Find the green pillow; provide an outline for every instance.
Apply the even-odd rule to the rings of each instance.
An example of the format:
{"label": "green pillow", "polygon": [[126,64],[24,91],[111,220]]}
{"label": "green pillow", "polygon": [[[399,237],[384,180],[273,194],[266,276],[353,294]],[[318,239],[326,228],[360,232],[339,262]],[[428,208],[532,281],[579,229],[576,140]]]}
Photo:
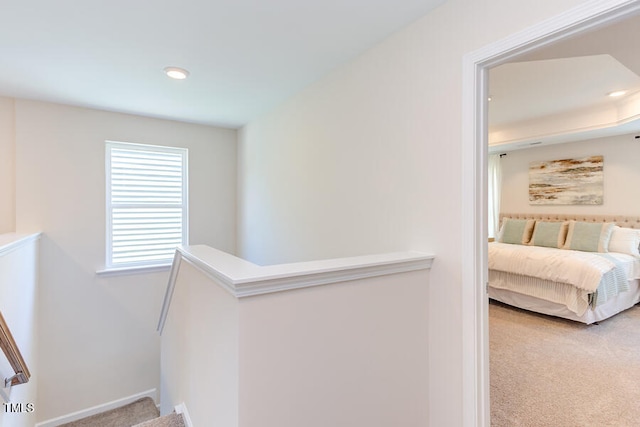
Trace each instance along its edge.
{"label": "green pillow", "polygon": [[592,252],[608,252],[608,246],[614,225],[613,223],[591,223],[587,222],[569,221],[569,227],[564,249],[568,249]]}
{"label": "green pillow", "polygon": [[535,222],[534,220],[523,220],[507,218],[504,219],[499,241],[503,243],[518,244],[527,244],[530,240]]}
{"label": "green pillow", "polygon": [[551,222],[537,221],[533,233],[530,243],[530,245],[557,248],[562,248],[565,242],[568,226],[568,222]]}

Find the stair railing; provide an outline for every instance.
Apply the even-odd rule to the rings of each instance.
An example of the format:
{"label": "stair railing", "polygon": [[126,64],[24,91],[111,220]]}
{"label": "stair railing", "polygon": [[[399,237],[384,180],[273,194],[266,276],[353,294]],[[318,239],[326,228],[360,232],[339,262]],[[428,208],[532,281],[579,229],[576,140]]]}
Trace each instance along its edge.
{"label": "stair railing", "polygon": [[31,375],[24,359],[21,354],[19,349],[1,312],[0,313],[0,347],[8,360],[14,372],[13,376],[4,379],[4,387],[7,388],[17,385],[27,383]]}

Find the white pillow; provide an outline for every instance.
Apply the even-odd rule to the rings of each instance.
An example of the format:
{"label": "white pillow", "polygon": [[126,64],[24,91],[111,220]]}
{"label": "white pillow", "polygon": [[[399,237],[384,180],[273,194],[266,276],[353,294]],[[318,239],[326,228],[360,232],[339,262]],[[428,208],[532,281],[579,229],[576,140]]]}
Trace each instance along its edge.
{"label": "white pillow", "polygon": [[627,254],[640,257],[639,247],[640,243],[640,231],[635,229],[619,227],[620,226],[614,226],[609,244],[609,252],[614,252]]}

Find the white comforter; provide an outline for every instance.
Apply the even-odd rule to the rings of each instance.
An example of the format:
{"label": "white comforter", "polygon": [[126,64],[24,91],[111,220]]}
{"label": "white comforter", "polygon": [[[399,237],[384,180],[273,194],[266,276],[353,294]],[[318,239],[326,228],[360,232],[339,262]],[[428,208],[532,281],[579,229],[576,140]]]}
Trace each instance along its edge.
{"label": "white comforter", "polygon": [[590,292],[594,292],[600,283],[604,275],[615,267],[614,263],[601,256],[592,253],[578,251],[492,242],[489,246],[488,260],[490,269],[527,276],[535,277],[556,282],[567,283]]}

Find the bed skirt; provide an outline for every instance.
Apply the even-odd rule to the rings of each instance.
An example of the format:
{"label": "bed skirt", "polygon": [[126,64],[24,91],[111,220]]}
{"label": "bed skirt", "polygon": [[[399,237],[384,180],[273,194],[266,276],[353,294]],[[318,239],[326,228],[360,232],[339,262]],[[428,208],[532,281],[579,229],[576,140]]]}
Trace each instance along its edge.
{"label": "bed skirt", "polygon": [[594,308],[588,308],[581,317],[574,312],[568,309],[566,305],[534,297],[509,290],[496,288],[488,286],[488,297],[506,304],[527,310],[544,314],[563,318],[587,324],[601,321],[629,308],[640,302],[640,280],[631,280],[629,284],[630,289],[615,296],[610,298],[607,302]]}

